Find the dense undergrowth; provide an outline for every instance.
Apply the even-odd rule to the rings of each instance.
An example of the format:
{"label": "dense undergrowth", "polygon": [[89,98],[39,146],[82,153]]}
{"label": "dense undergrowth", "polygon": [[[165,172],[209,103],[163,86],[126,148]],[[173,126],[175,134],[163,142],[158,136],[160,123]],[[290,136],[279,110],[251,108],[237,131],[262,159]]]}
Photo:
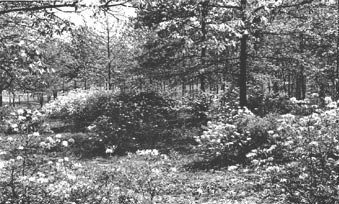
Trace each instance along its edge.
{"label": "dense undergrowth", "polygon": [[[170,100],[153,93],[144,93],[125,95],[94,90],[78,90],[69,93],[48,104],[40,111],[25,109],[14,110],[2,108],[2,120],[1,127],[4,133],[1,137],[0,154],[0,195],[0,203],[241,203],[338,203],[339,147],[339,120],[337,103],[326,97],[325,106],[320,108],[314,99],[299,101],[291,99],[279,102],[278,109],[267,114],[255,114],[247,108],[238,108],[235,103],[209,97],[196,98],[187,103]],[[57,133],[53,132],[52,120],[69,124],[69,131]],[[262,106],[255,106],[252,111],[260,110]]]}

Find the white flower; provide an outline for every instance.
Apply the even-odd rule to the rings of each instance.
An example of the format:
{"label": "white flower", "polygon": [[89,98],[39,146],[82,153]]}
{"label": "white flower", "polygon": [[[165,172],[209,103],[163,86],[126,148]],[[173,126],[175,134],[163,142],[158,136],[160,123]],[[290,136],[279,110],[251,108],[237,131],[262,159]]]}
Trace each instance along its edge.
{"label": "white flower", "polygon": [[33,136],[37,137],[40,136],[39,132],[35,132],[34,131]]}
{"label": "white flower", "polygon": [[274,132],[273,130],[270,130],[266,132],[271,135],[275,133]]}
{"label": "white flower", "polygon": [[319,146],[319,143],[317,141],[313,141],[309,143],[309,146],[317,146],[315,147]]}
{"label": "white flower", "polygon": [[74,143],[76,141],[72,138],[71,138],[67,141],[70,143]]}
{"label": "white flower", "polygon": [[49,143],[54,143],[55,142],[53,138],[52,137],[48,137],[46,138]]}
{"label": "white flower", "polygon": [[46,143],[44,142],[40,142],[39,146],[44,147],[46,146]]}
{"label": "white flower", "polygon": [[82,167],[81,163],[74,163],[74,167],[77,168],[78,168]]}
{"label": "white flower", "polygon": [[335,102],[331,102],[327,104],[326,107],[333,109],[337,108],[337,103]]}
{"label": "white flower", "polygon": [[295,97],[291,97],[293,98],[290,98],[290,102],[293,103],[297,103],[297,99]]}
{"label": "white flower", "polygon": [[69,158],[68,157],[64,157],[64,159],[63,160],[67,162],[69,161]]}
{"label": "white flower", "polygon": [[237,167],[239,166],[229,166],[228,169],[228,171],[233,171],[239,168]]}
{"label": "white flower", "polygon": [[23,150],[25,148],[23,146],[19,146],[18,149],[19,150]]}
{"label": "white flower", "polygon": [[91,125],[86,128],[90,131],[91,131],[95,129],[96,127],[96,125]]}
{"label": "white flower", "polygon": [[153,149],[151,153],[154,157],[155,156],[159,155],[159,151],[155,149]]}
{"label": "white flower", "polygon": [[30,177],[28,180],[31,182],[35,182],[36,178],[34,177]]}
{"label": "white flower", "polygon": [[23,121],[27,119],[26,118],[25,116],[21,116],[21,114],[18,118],[19,121]]}
{"label": "white flower", "polygon": [[6,166],[6,162],[2,161],[0,161],[0,169],[4,168]]}
{"label": "white flower", "polygon": [[107,148],[105,152],[107,154],[112,154],[113,153],[113,149],[111,148]]}
{"label": "white flower", "polygon": [[60,134],[56,134],[55,137],[56,138],[60,139],[61,137],[62,139],[62,135]]}
{"label": "white flower", "polygon": [[202,188],[198,188],[200,189],[197,189],[197,193],[200,195],[204,193],[203,192]]}
{"label": "white flower", "polygon": [[258,165],[260,162],[257,160],[252,160],[252,164],[254,165]]}
{"label": "white flower", "polygon": [[65,147],[68,147],[68,141],[62,141],[62,145]]}
{"label": "white flower", "polygon": [[22,156],[18,156],[17,155],[16,160],[21,161],[19,160],[23,160],[23,157]]}
{"label": "white flower", "polygon": [[331,97],[325,97],[324,100],[326,104],[328,104],[332,102],[332,101]]}
{"label": "white flower", "polygon": [[23,109],[19,109],[18,111],[17,109],[17,112],[19,115],[23,115],[25,111]]}
{"label": "white flower", "polygon": [[158,175],[162,172],[158,169],[152,169],[152,173],[156,173],[154,174]]}
{"label": "white flower", "polygon": [[267,152],[271,152],[273,150],[278,146],[276,145],[272,145],[268,150],[267,148]]}
{"label": "white flower", "polygon": [[67,174],[67,177],[68,179],[73,181],[76,180],[76,176],[73,174]]}
{"label": "white flower", "polygon": [[303,180],[307,178],[308,176],[308,174],[304,173],[300,175],[299,178],[299,179]]}
{"label": "white flower", "polygon": [[251,152],[245,155],[247,156],[245,157],[250,158],[256,156],[256,153]]}
{"label": "white flower", "polygon": [[177,168],[176,167],[172,167],[171,169],[170,167],[170,171],[175,172],[177,172]]}
{"label": "white flower", "polygon": [[7,141],[11,141],[10,142],[14,140],[13,137],[9,137],[8,136]]}
{"label": "white flower", "polygon": [[312,93],[311,96],[312,98],[316,98],[320,96],[319,95],[318,93]]}
{"label": "white flower", "polygon": [[39,183],[47,183],[48,181],[48,179],[46,178],[38,178],[37,181]]}

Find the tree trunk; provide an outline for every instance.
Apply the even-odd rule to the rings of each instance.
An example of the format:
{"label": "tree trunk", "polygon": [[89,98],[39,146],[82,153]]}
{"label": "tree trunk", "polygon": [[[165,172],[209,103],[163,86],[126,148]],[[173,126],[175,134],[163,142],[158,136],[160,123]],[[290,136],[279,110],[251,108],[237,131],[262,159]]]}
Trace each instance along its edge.
{"label": "tree trunk", "polygon": [[248,36],[244,34],[241,39],[240,52],[240,68],[239,83],[240,95],[240,99],[239,103],[240,107],[243,107],[247,105],[247,87],[246,83],[247,67],[247,42]]}
{"label": "tree trunk", "polygon": [[108,89],[110,90],[112,89],[111,80],[111,59],[110,44],[110,30],[108,20],[107,18],[107,31],[106,29],[107,33],[107,49],[108,65]]}
{"label": "tree trunk", "polygon": [[13,101],[12,106],[15,107],[15,94],[13,92]]}
{"label": "tree trunk", "polygon": [[43,107],[44,101],[44,95],[41,93],[39,100],[40,106]]}
{"label": "tree trunk", "polygon": [[186,92],[186,85],[184,79],[182,82],[182,97],[184,97]]}
{"label": "tree trunk", "polygon": [[4,106],[3,105],[3,101],[2,103],[3,99],[3,95],[2,94],[3,90],[0,90],[0,107]]}
{"label": "tree trunk", "polygon": [[[240,40],[240,68],[239,83],[240,95],[240,99],[239,103],[240,107],[245,107],[247,104],[247,87],[246,83],[247,79],[247,72],[246,74],[247,68],[247,48],[248,34],[243,31],[242,36]],[[245,12],[247,1],[248,0],[241,0],[241,5],[243,16],[243,20],[245,23]]]}
{"label": "tree trunk", "polygon": [[58,91],[57,90],[53,90],[53,98],[56,99],[58,94]]}
{"label": "tree trunk", "polygon": [[337,47],[336,52],[337,50],[336,59],[337,63],[336,70],[336,75],[335,79],[336,83],[336,99],[339,100],[339,0],[337,2],[337,15],[338,13],[337,21],[338,25],[337,26]]}
{"label": "tree trunk", "polygon": [[[210,1],[203,1],[201,4],[201,31],[202,35],[201,40],[203,44],[206,40],[206,32],[207,34],[206,27],[206,18],[208,10],[207,10],[209,2]],[[204,74],[205,70],[205,65],[206,49],[207,51],[206,45],[203,45],[201,51],[201,68],[202,68],[201,72],[199,76],[200,82],[200,90],[203,92],[205,92],[206,88],[205,87],[205,78]]]}

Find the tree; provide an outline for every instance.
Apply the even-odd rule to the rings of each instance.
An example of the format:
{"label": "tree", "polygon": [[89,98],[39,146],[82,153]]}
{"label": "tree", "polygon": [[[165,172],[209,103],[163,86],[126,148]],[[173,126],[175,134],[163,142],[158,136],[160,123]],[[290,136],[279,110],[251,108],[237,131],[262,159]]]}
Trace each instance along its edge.
{"label": "tree", "polygon": [[[191,60],[198,57],[196,50],[205,50],[200,54],[201,59],[199,64],[211,70],[211,66],[208,62],[221,61],[217,60],[219,55],[226,70],[225,62],[229,58],[239,60],[239,64],[238,71],[236,71],[239,88],[239,106],[247,106],[247,86],[248,78],[252,73],[248,72],[254,64],[263,65],[274,64],[271,59],[256,55],[260,47],[269,53],[271,49],[277,45],[271,41],[272,47],[263,47],[268,39],[266,36],[269,30],[284,22],[293,19],[293,22],[303,23],[299,16],[298,11],[304,15],[310,17],[309,8],[318,9],[318,5],[323,5],[322,1],[310,0],[288,1],[252,1],[248,0],[234,1],[203,0],[199,1],[177,1],[173,0],[165,3],[159,0],[154,1],[148,1],[143,5],[138,13],[138,22],[143,26],[147,26],[157,33],[157,37],[150,40],[151,43],[145,45],[149,51],[144,54],[143,58],[145,62],[143,67],[150,67],[155,66],[162,61],[163,69],[182,66],[184,64],[192,64],[192,61],[199,62],[198,60]],[[201,5],[207,8],[206,16],[202,15],[206,21],[196,21],[197,14]],[[293,27],[298,24],[293,25],[286,23],[292,27],[282,26],[288,30],[275,30],[275,35],[282,35]],[[189,60],[184,63],[180,60],[165,60],[173,58],[185,59],[188,55]],[[300,85],[300,98],[303,98],[304,93],[303,89],[304,85]],[[304,74],[304,68],[299,64],[301,78]],[[237,52],[238,56],[229,53],[230,50]],[[206,28],[205,33],[198,30],[198,28]],[[200,37],[196,38],[195,33],[199,33]],[[265,41],[261,46],[259,40]],[[302,50],[305,52],[305,46],[301,46]],[[195,32],[188,32],[194,28]],[[304,56],[300,52],[297,56]],[[298,39],[293,40],[295,43]]]}
{"label": "tree", "polygon": [[[1,79],[0,86],[0,96],[1,101],[0,105],[2,105],[2,97],[1,92],[7,89],[12,89],[23,87],[22,81],[24,81],[32,75],[37,75],[41,70],[41,62],[38,49],[36,48],[38,42],[39,44],[39,39],[36,39],[37,35],[31,34],[35,32],[29,28],[30,19],[25,18],[22,16],[1,16],[2,27],[0,35],[0,75]],[[16,28],[19,21],[24,27]]]}

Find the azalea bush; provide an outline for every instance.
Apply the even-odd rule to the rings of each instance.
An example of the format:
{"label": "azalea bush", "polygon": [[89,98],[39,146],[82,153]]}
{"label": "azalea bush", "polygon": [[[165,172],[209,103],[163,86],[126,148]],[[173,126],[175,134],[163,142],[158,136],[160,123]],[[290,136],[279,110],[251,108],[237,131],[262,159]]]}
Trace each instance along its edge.
{"label": "azalea bush", "polygon": [[195,137],[196,141],[200,143],[199,147],[207,156],[212,157],[220,156],[229,162],[247,162],[246,154],[253,150],[265,145],[269,142],[269,136],[267,131],[275,127],[275,122],[273,117],[262,118],[253,114],[253,113],[246,108],[242,108],[234,109],[230,107],[225,109],[219,117],[211,121],[209,121],[202,135]]}
{"label": "azalea bush", "polygon": [[339,111],[333,104],[329,104],[328,110],[320,110],[311,115],[295,119],[292,123],[286,121],[281,123],[280,127],[273,134],[277,138],[276,149],[280,149],[281,154],[287,163],[280,170],[271,174],[272,178],[283,192],[279,192],[286,195],[286,199],[291,203],[334,203],[338,202],[339,168],[339,142],[338,138],[339,132],[339,128],[338,124],[339,118]]}
{"label": "azalea bush", "polygon": [[60,95],[54,100],[44,105],[43,110],[50,118],[52,118],[65,120],[69,123],[73,125],[74,129],[80,130],[86,127],[92,123],[99,116],[104,114],[105,110],[107,104],[115,94],[114,92],[94,89],[84,90],[80,89],[76,89],[61,95]]}
{"label": "azalea bush", "polygon": [[10,114],[9,107],[10,106],[2,106],[4,107],[0,107],[0,134],[6,132],[8,127],[5,123],[6,120],[8,115]]}
{"label": "azalea bush", "polygon": [[91,131],[96,133],[103,142],[105,144],[112,145],[116,145],[120,151],[132,150],[130,148],[137,148],[135,144],[154,145],[159,141],[173,136],[172,132],[173,126],[170,125],[169,121],[175,116],[174,111],[172,108],[171,102],[153,93],[141,93],[134,95],[121,95],[109,102],[106,106],[105,113],[97,118],[90,127]]}
{"label": "azalea bush", "polygon": [[67,141],[62,139],[61,135],[52,135],[48,137],[41,137],[41,133],[46,131],[41,128],[43,115],[38,111],[32,111],[28,109],[20,109],[16,112],[11,114],[12,118],[9,122],[13,131],[16,135],[4,137],[7,139],[1,144],[3,150],[0,155],[0,181],[2,185],[0,185],[1,203],[25,203],[29,202],[34,203],[44,202],[50,199],[55,200],[50,197],[46,196],[47,186],[55,182],[56,179],[55,170],[61,168],[59,164],[68,161],[67,157],[63,158],[59,155],[53,159],[47,159],[46,155],[55,151],[52,150],[59,146],[59,149],[67,146],[74,141],[71,140]]}

